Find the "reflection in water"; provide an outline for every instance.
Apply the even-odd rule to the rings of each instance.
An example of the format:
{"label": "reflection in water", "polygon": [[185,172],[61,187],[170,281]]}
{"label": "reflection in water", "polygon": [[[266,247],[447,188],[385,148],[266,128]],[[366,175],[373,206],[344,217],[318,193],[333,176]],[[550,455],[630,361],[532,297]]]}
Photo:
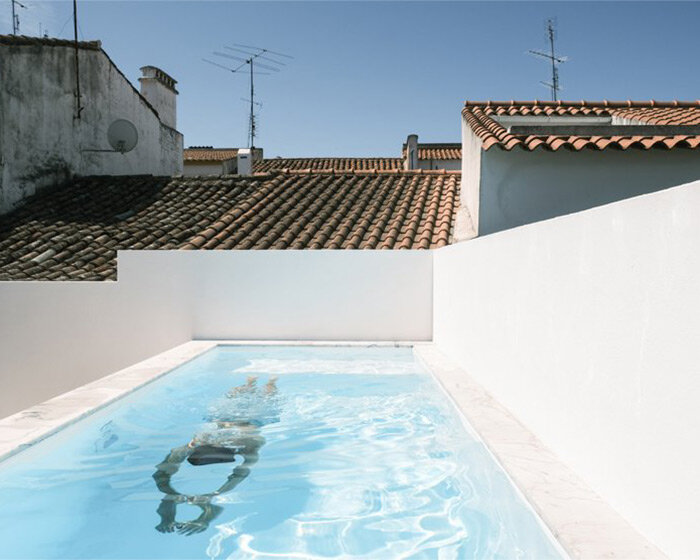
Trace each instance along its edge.
{"label": "reflection in water", "polygon": [[[157,467],[153,477],[157,487],[164,495],[157,510],[161,521],[155,528],[161,533],[176,532],[189,535],[205,531],[213,520],[224,511],[222,507],[212,503],[214,497],[229,492],[249,476],[252,466],[258,461],[260,448],[266,443],[260,429],[264,425],[279,421],[279,400],[277,396],[276,376],[272,376],[261,390],[257,388],[257,376],[249,376],[245,384],[231,389],[226,395],[227,399],[214,409],[208,419],[212,426],[210,430],[198,434],[187,444],[173,449]],[[223,484],[217,489],[211,492],[193,495],[183,494],[172,487],[171,479],[185,460],[195,466],[227,462],[235,462],[237,457],[242,457],[242,463],[236,466]],[[176,521],[177,506],[184,503],[196,506],[201,509],[201,514],[194,520],[183,522]]]}

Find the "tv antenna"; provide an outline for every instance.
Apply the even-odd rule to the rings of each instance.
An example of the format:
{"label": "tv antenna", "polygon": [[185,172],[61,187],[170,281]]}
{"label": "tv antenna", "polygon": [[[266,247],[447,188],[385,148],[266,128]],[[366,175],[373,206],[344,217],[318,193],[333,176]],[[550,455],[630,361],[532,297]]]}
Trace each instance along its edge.
{"label": "tv antenna", "polygon": [[558,101],[558,92],[560,91],[558,69],[557,65],[565,62],[569,59],[565,56],[559,56],[555,54],[555,49],[554,44],[556,36],[556,28],[555,21],[551,18],[546,21],[547,37],[551,51],[548,53],[536,50],[528,50],[529,53],[546,59],[551,62],[552,76],[551,83],[545,82],[539,82],[551,89],[552,101]]}
{"label": "tv antenna", "polygon": [[[207,59],[202,59],[208,63],[231,72],[242,74],[246,65],[249,65],[250,96],[248,100],[250,104],[248,140],[248,148],[254,148],[256,133],[256,124],[255,106],[263,106],[255,100],[254,79],[256,75],[269,75],[280,71],[287,64],[279,58],[293,59],[293,56],[264,48],[238,44],[223,47],[228,50],[236,53],[236,55],[215,51],[214,55],[237,61],[239,65],[232,68]],[[267,71],[265,72],[258,72],[257,67]]]}
{"label": "tv antenna", "polygon": [[12,12],[12,19],[13,35],[18,35],[20,28],[20,23],[19,16],[17,12],[16,7],[25,9],[28,8],[17,0],[11,0]]}
{"label": "tv antenna", "polygon": [[[256,127],[257,115],[251,114],[249,122],[249,129],[248,133],[250,139],[251,133]],[[261,111],[263,104],[260,102],[253,101],[253,104]],[[251,100],[246,98],[240,98],[240,99],[245,102],[250,104]]]}

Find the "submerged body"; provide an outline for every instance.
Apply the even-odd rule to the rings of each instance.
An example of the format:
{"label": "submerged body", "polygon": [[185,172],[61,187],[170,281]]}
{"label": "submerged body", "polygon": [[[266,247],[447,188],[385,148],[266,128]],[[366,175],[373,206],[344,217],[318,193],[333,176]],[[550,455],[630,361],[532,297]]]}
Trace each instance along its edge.
{"label": "submerged body", "polygon": [[[65,559],[141,559],[312,558],[317,559],[458,558],[542,560],[562,557],[556,545],[476,435],[463,423],[432,378],[414,358],[410,348],[234,347],[221,346],[0,463],[0,558]],[[234,462],[191,465],[189,458],[212,457],[205,445],[234,452]],[[265,376],[278,373],[279,394],[266,396],[262,380],[249,389],[246,375]]]}
{"label": "submerged body", "polygon": [[[157,487],[164,495],[157,510],[161,522],[155,527],[159,532],[176,532],[188,535],[205,531],[209,525],[224,509],[212,503],[212,498],[230,491],[250,475],[251,467],[258,462],[260,448],[266,443],[259,428],[272,421],[279,421],[279,415],[277,395],[276,376],[272,376],[261,392],[256,389],[257,377],[249,376],[245,384],[232,389],[225,395],[229,401],[226,406],[216,409],[209,423],[210,428],[195,435],[189,443],[173,449],[157,467],[153,476]],[[208,493],[192,495],[184,494],[173,488],[172,479],[186,458],[191,465],[202,466],[215,463],[234,462],[238,456],[243,462],[234,468],[222,485]],[[182,503],[193,504],[202,510],[200,516],[194,520],[185,522],[176,522],[177,506]]]}

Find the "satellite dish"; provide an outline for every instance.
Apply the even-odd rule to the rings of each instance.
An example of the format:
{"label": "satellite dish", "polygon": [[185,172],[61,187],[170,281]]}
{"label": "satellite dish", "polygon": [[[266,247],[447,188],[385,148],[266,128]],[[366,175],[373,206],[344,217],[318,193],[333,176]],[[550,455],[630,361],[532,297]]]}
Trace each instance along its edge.
{"label": "satellite dish", "polygon": [[107,134],[110,146],[117,152],[124,153],[131,151],[138,144],[138,133],[136,128],[130,121],[123,119],[117,119],[109,126]]}

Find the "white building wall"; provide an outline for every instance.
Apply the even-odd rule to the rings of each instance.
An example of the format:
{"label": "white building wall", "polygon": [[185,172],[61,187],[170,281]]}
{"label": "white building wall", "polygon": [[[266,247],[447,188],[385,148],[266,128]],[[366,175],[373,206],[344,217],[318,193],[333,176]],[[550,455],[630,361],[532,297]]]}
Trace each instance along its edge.
{"label": "white building wall", "polygon": [[462,120],[462,156],[461,167],[460,200],[461,205],[468,210],[475,231],[479,232],[479,205],[480,195],[482,151],[482,144],[466,123]]}
{"label": "white building wall", "polygon": [[[74,50],[69,47],[36,45],[28,46],[0,45],[0,188],[0,214],[9,211],[38,189],[65,181],[72,175],[109,174],[115,175],[132,174],[172,175],[183,172],[183,136],[177,131],[162,124],[157,115],[110,60],[102,50],[79,49],[80,77],[83,110],[80,119],[75,119],[75,81]],[[86,150],[111,150],[107,137],[108,127],[115,119],[128,119],[136,126],[139,136],[138,146],[130,153],[92,152]]]}
{"label": "white building wall", "polygon": [[[608,149],[603,151],[585,150],[574,152],[564,149],[554,152],[539,149],[532,152],[517,148],[507,151],[494,147],[481,154],[481,184],[479,196],[478,233],[482,235],[574,212],[670,187],[700,178],[700,150],[679,149],[669,150],[647,150],[629,149],[624,151]],[[473,189],[470,183],[474,169],[467,169],[463,183],[467,185],[467,198],[472,205]],[[465,159],[466,166],[474,156],[470,154]]]}
{"label": "white building wall", "polygon": [[700,508],[700,479],[697,475],[700,458],[700,344],[700,250],[700,181],[687,185],[473,240],[434,251],[434,342],[464,368],[647,537],[674,559],[697,557],[698,512]]}
{"label": "white building wall", "polygon": [[223,167],[222,163],[202,163],[186,162],[184,165],[183,176],[219,175],[223,174]]}
{"label": "white building wall", "polygon": [[441,169],[458,171],[461,167],[462,162],[459,160],[449,159],[451,160],[435,159],[428,159],[430,160],[421,159],[418,163],[418,168],[428,170],[437,170]]}

